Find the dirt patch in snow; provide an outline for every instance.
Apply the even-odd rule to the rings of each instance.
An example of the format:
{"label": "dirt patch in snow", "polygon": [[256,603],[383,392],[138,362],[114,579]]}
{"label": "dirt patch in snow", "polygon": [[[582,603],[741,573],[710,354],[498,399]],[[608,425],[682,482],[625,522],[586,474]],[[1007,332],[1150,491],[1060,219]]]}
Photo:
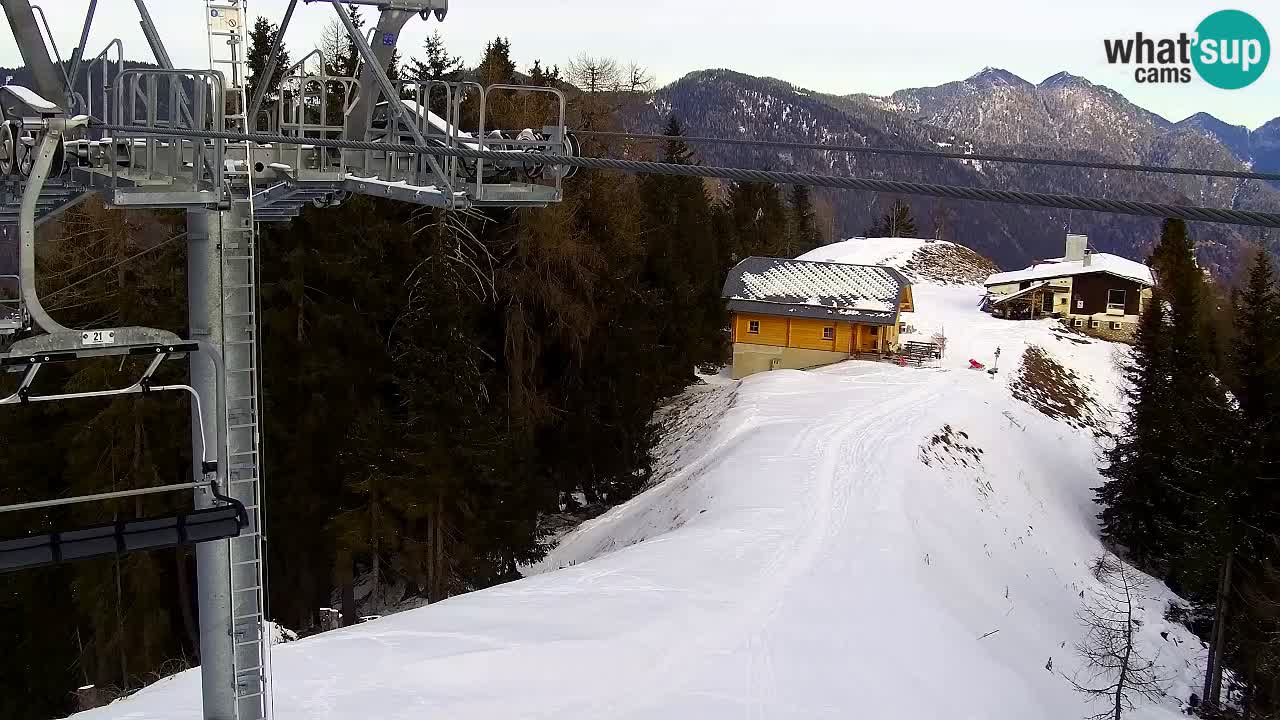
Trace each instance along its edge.
{"label": "dirt patch in snow", "polygon": [[970,437],[965,431],[953,429],[951,425],[946,424],[920,447],[920,461],[927,466],[944,465],[962,466],[966,468],[976,468],[981,466],[984,449],[969,444]]}
{"label": "dirt patch in snow", "polygon": [[1060,364],[1041,347],[1029,344],[1024,352],[1018,376],[1009,384],[1014,397],[1030,405],[1048,417],[1065,421],[1074,427],[1086,428],[1100,434],[1103,430],[1099,405],[1078,374]]}
{"label": "dirt patch in snow", "polygon": [[948,468],[960,471],[975,471],[975,480],[979,494],[986,499],[993,495],[994,489],[983,468],[982,457],[986,451],[972,443],[968,433],[946,424],[941,429],[926,440],[920,447],[919,459],[926,467]]}
{"label": "dirt patch in snow", "polygon": [[944,284],[981,284],[993,273],[999,272],[998,266],[990,260],[965,246],[949,243],[936,242],[926,244],[915,251],[909,261],[905,264],[904,269],[919,279],[932,281]]}

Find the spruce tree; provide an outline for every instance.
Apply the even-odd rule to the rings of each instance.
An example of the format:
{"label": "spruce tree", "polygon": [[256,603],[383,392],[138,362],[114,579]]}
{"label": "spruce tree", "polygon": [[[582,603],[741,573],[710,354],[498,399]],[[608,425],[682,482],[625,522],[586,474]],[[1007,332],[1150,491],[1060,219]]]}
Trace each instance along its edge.
{"label": "spruce tree", "polygon": [[796,185],[791,188],[789,208],[790,212],[789,246],[784,254],[790,257],[798,257],[818,247],[821,242],[815,219],[815,214],[809,187],[802,185]]}
{"label": "spruce tree", "polygon": [[1167,580],[1185,596],[1215,612],[1204,691],[1205,703],[1215,705],[1219,696],[1236,558],[1244,539],[1238,514],[1246,498],[1246,487],[1240,482],[1243,457],[1237,443],[1231,441],[1237,422],[1220,379],[1214,374],[1213,352],[1206,322],[1205,300],[1208,295],[1204,275],[1194,260],[1185,221],[1166,220],[1152,260],[1170,307],[1169,331],[1170,421],[1174,474],[1169,478],[1167,502],[1173,530],[1166,542],[1171,554]]}
{"label": "spruce tree", "polygon": [[1259,248],[1249,274],[1247,285],[1238,298],[1235,322],[1236,340],[1231,356],[1236,382],[1235,393],[1243,416],[1253,432],[1265,439],[1274,434],[1280,421],[1280,323],[1272,258],[1264,249]]}
{"label": "spruce tree", "polygon": [[509,83],[514,82],[516,67],[511,58],[511,48],[509,39],[497,35],[494,40],[487,43],[482,61],[475,67],[479,82],[484,86],[500,83]]}
{"label": "spruce tree", "polygon": [[869,237],[916,237],[917,230],[908,205],[905,200],[898,198],[888,211],[869,228],[865,234]]}
{"label": "spruce tree", "polygon": [[440,32],[436,29],[423,44],[424,58],[420,59],[414,58],[409,67],[409,76],[420,82],[429,80],[456,81],[460,75],[463,68],[463,63],[460,57],[451,55],[448,51]]}
{"label": "spruce tree", "polygon": [[[659,341],[662,354],[668,357],[673,378],[669,382],[681,385],[689,380],[694,366],[716,364],[722,354],[722,332],[726,319],[720,289],[723,278],[721,269],[725,263],[722,238],[713,232],[710,203],[701,178],[654,176],[640,178],[640,195],[645,214],[647,244],[645,277],[655,290],[655,302],[661,306],[657,313],[662,319]],[[692,164],[696,162],[693,152],[681,138],[684,129],[674,115],[669,118],[665,133],[668,137],[663,162],[675,164]]]}
{"label": "spruce tree", "polygon": [[[271,48],[279,31],[277,26],[259,15],[249,35],[250,46],[247,61],[249,72],[247,83],[247,97],[251,99],[255,95],[262,76],[265,71]],[[268,112],[280,99],[280,84],[287,69],[292,65],[290,57],[286,46],[282,44],[277,58],[277,62],[267,86],[261,109]]]}
{"label": "spruce tree", "polygon": [[739,259],[750,256],[782,256],[787,249],[788,214],[778,186],[763,183],[741,182],[730,187],[727,205],[735,252]]}
{"label": "spruce tree", "polygon": [[1166,512],[1168,499],[1167,487],[1173,464],[1169,433],[1171,418],[1169,336],[1164,299],[1157,294],[1145,306],[1135,335],[1133,349],[1123,368],[1126,385],[1125,394],[1131,409],[1114,444],[1104,452],[1105,464],[1099,473],[1107,479],[1097,491],[1097,500],[1102,509],[1100,514],[1102,539],[1122,551],[1135,565],[1150,572],[1167,564],[1167,543],[1173,524]]}
{"label": "spruce tree", "polygon": [[1235,322],[1235,341],[1229,353],[1239,420],[1232,432],[1238,447],[1229,498],[1231,502],[1232,541],[1234,581],[1219,590],[1242,600],[1219,614],[1237,628],[1226,648],[1226,657],[1216,659],[1211,685],[1220,683],[1221,669],[1229,662],[1249,685],[1248,694],[1253,702],[1269,702],[1268,688],[1260,684],[1274,655],[1253,639],[1268,633],[1274,611],[1265,599],[1272,588],[1267,582],[1268,567],[1278,561],[1276,540],[1280,535],[1280,496],[1274,483],[1280,463],[1280,321],[1272,258],[1259,247],[1245,287],[1237,296]]}

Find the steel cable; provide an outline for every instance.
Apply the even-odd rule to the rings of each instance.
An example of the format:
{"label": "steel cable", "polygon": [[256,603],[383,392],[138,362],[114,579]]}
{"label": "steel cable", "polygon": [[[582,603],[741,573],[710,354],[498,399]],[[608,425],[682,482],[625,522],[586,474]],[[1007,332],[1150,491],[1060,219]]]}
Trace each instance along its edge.
{"label": "steel cable", "polygon": [[676,164],[612,158],[569,156],[549,153],[479,150],[461,147],[419,146],[411,144],[284,136],[271,134],[112,125],[96,125],[103,130],[128,135],[222,139],[240,142],[273,143],[489,160],[519,164],[536,164],[674,176],[713,178],[737,181],[796,185],[1033,206],[1251,226],[1280,228],[1280,214],[1274,213],[1173,204],[923,183],[727,167]]}
{"label": "steel cable", "polygon": [[715,144],[757,147],[771,147],[862,154],[881,154],[914,157],[968,160],[986,162],[1028,164],[1090,169],[1119,170],[1152,173],[1280,181],[1280,174],[1151,165],[1138,165],[1090,161],[996,155],[969,154],[956,152],[904,149],[866,146],[762,140],[739,138],[720,138],[701,136],[674,136],[608,131],[575,131],[577,135],[585,137],[628,138],[649,142],[659,142],[677,139],[690,144]]}

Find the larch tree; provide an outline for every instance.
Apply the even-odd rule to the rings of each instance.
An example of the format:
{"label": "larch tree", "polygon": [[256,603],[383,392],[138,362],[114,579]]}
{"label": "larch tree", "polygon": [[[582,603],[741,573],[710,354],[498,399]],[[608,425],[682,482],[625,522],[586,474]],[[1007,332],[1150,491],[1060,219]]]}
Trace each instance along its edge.
{"label": "larch tree", "polygon": [[1102,585],[1087,601],[1079,616],[1085,628],[1085,637],[1075,648],[1084,661],[1084,667],[1076,677],[1068,679],[1076,690],[1105,705],[1105,709],[1091,716],[1089,720],[1122,720],[1124,715],[1136,709],[1138,700],[1155,701],[1164,695],[1167,678],[1162,677],[1154,660],[1146,656],[1138,646],[1137,634],[1141,626],[1140,616],[1146,586],[1140,573],[1112,556],[1102,556],[1094,562],[1094,576]]}

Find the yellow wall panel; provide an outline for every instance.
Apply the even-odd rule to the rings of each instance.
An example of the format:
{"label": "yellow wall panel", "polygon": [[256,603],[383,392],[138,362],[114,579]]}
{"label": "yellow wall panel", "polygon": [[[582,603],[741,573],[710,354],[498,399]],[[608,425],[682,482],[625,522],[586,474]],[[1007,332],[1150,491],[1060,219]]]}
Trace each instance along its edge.
{"label": "yellow wall panel", "polygon": [[853,331],[853,326],[849,323],[841,322],[836,324],[836,329],[835,350],[842,352],[852,352],[854,338]]}
{"label": "yellow wall panel", "polygon": [[904,289],[900,305],[899,312],[914,312],[913,298],[911,286],[907,285]]}
{"label": "yellow wall panel", "polygon": [[[780,346],[786,346],[788,318],[784,318],[761,315],[736,314],[734,321],[734,338],[735,342]],[[759,321],[759,333],[750,333],[750,321]]]}
{"label": "yellow wall panel", "polygon": [[791,322],[789,347],[818,350],[834,351],[836,347],[835,338],[824,338],[823,328],[835,328],[837,321],[832,321],[804,318],[792,318]]}

